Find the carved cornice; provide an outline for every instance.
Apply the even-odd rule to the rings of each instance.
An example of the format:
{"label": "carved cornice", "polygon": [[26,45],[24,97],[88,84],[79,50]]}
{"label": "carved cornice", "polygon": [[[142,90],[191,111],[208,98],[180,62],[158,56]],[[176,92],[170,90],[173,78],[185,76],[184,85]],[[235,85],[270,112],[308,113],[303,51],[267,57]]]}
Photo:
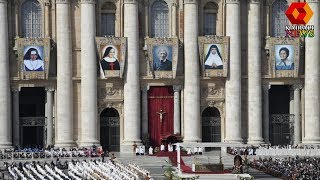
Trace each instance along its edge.
{"label": "carved cornice", "polygon": [[95,4],[96,2],[96,0],[81,0],[81,2],[79,3],[84,4]]}
{"label": "carved cornice", "polygon": [[226,4],[236,4],[240,3],[240,0],[226,0]]}
{"label": "carved cornice", "polygon": [[70,2],[70,0],[56,0],[56,4],[69,4]]}

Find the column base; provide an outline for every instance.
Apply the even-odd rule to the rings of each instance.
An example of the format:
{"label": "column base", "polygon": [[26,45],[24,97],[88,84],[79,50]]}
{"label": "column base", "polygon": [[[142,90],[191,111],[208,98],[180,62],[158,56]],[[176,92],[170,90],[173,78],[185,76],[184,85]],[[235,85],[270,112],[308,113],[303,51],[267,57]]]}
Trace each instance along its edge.
{"label": "column base", "polygon": [[242,144],[243,143],[243,139],[241,138],[227,138],[222,142],[229,143],[238,143]]}
{"label": "column base", "polygon": [[304,138],[302,142],[302,144],[320,144],[320,137],[314,137],[316,138],[312,137],[314,138]]}
{"label": "column base", "polygon": [[53,145],[56,147],[76,147],[77,146],[75,142],[73,141],[67,141],[63,142],[57,142]]}
{"label": "column base", "polygon": [[253,137],[252,139],[248,139],[248,140],[247,144],[252,145],[257,145],[264,144],[265,143],[262,138],[256,138],[254,139]]}
{"label": "column base", "polygon": [[132,140],[127,140],[120,144],[120,152],[123,153],[131,153],[135,154],[135,152],[133,148],[134,148],[134,144],[135,142],[137,146],[142,145],[144,145],[141,142],[141,140],[131,141]]}
{"label": "column base", "polygon": [[0,149],[10,149],[14,148],[11,142],[3,142],[5,143],[0,143]]}
{"label": "column base", "polygon": [[77,141],[78,148],[79,147],[92,147],[93,145],[98,146],[100,146],[100,142],[97,140],[80,140],[82,141]]}

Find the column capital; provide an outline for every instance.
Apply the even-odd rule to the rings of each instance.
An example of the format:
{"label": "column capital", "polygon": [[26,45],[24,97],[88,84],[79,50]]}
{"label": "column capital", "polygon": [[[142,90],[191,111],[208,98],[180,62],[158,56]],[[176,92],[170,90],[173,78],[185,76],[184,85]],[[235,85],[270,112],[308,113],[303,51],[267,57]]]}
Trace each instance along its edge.
{"label": "column capital", "polygon": [[261,0],[249,0],[249,3],[254,4],[260,4],[261,2]]}
{"label": "column capital", "polygon": [[53,87],[45,87],[45,91],[46,91],[49,92],[47,91],[51,92],[55,91],[55,88]]}
{"label": "column capital", "polygon": [[303,88],[303,84],[299,83],[295,84],[293,84],[292,87],[292,89],[296,91],[297,90],[299,90]]}
{"label": "column capital", "polygon": [[150,88],[150,86],[148,85],[144,86],[141,86],[141,90],[144,92],[147,92]]}
{"label": "column capital", "polygon": [[46,1],[44,4],[46,5],[44,6],[51,6],[51,5],[50,1]]}
{"label": "column capital", "polygon": [[21,87],[11,87],[11,91],[14,93],[19,93],[21,91]]}
{"label": "column capital", "polygon": [[320,1],[320,0],[306,0],[307,3],[319,3]]}
{"label": "column capital", "polygon": [[124,2],[122,3],[127,4],[135,4],[139,1],[135,0],[124,0]]}
{"label": "column capital", "polygon": [[262,87],[264,91],[268,91],[271,87],[271,85],[269,84],[263,84]]}
{"label": "column capital", "polygon": [[184,4],[193,4],[198,3],[198,0],[184,0]]}
{"label": "column capital", "polygon": [[226,0],[226,4],[240,4],[240,0]]}
{"label": "column capital", "polygon": [[70,2],[70,0],[56,0],[56,2],[54,3],[59,4],[69,4]]}
{"label": "column capital", "polygon": [[179,92],[181,90],[182,86],[180,85],[173,85],[173,88],[174,92]]}
{"label": "column capital", "polygon": [[96,2],[96,0],[80,0],[81,4],[95,4]]}

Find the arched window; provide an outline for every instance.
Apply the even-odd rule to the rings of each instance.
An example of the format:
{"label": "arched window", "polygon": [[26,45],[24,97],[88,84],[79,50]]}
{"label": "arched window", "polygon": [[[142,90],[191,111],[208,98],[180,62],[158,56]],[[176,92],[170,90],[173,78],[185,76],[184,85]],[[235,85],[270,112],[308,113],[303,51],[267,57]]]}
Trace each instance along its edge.
{"label": "arched window", "polygon": [[22,36],[25,37],[42,37],[42,11],[41,4],[36,0],[28,0],[24,2],[21,7],[21,12]]}
{"label": "arched window", "polygon": [[217,4],[213,3],[214,2],[209,2],[204,6],[203,23],[203,31],[204,35],[216,35],[216,24],[218,8]]}
{"label": "arched window", "polygon": [[104,36],[114,36],[115,34],[115,19],[116,7],[114,3],[108,2],[104,4],[101,9],[101,35]]}
{"label": "arched window", "polygon": [[167,4],[163,1],[158,1],[154,2],[151,8],[151,37],[169,37],[169,9]]}
{"label": "arched window", "polygon": [[288,8],[288,4],[286,0],[277,0],[273,3],[272,8],[272,35],[273,37],[277,37],[286,36],[285,30],[285,26],[290,24],[285,14],[285,12]]}

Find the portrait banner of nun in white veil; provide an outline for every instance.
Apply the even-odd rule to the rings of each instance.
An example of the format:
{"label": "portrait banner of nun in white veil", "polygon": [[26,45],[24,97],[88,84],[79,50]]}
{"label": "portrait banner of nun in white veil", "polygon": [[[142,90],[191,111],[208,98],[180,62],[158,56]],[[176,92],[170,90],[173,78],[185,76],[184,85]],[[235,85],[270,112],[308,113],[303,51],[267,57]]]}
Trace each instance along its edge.
{"label": "portrait banner of nun in white veil", "polygon": [[96,37],[97,48],[99,56],[98,67],[100,74],[100,78],[118,77],[122,78],[125,64],[126,54],[126,38],[122,37]]}
{"label": "portrait banner of nun in white veil", "polygon": [[228,60],[229,52],[228,54],[229,44],[229,38],[227,37],[210,36],[207,36],[203,37],[199,37],[199,46],[200,62],[202,66],[202,76],[205,77],[226,77],[227,75]]}
{"label": "portrait banner of nun in white veil", "polygon": [[47,38],[41,39],[34,39],[30,38],[26,39],[22,38],[19,38],[18,40],[17,38],[19,63],[21,68],[19,70],[20,77],[23,79],[44,79],[48,78],[49,63],[50,57],[50,39],[45,39]]}

